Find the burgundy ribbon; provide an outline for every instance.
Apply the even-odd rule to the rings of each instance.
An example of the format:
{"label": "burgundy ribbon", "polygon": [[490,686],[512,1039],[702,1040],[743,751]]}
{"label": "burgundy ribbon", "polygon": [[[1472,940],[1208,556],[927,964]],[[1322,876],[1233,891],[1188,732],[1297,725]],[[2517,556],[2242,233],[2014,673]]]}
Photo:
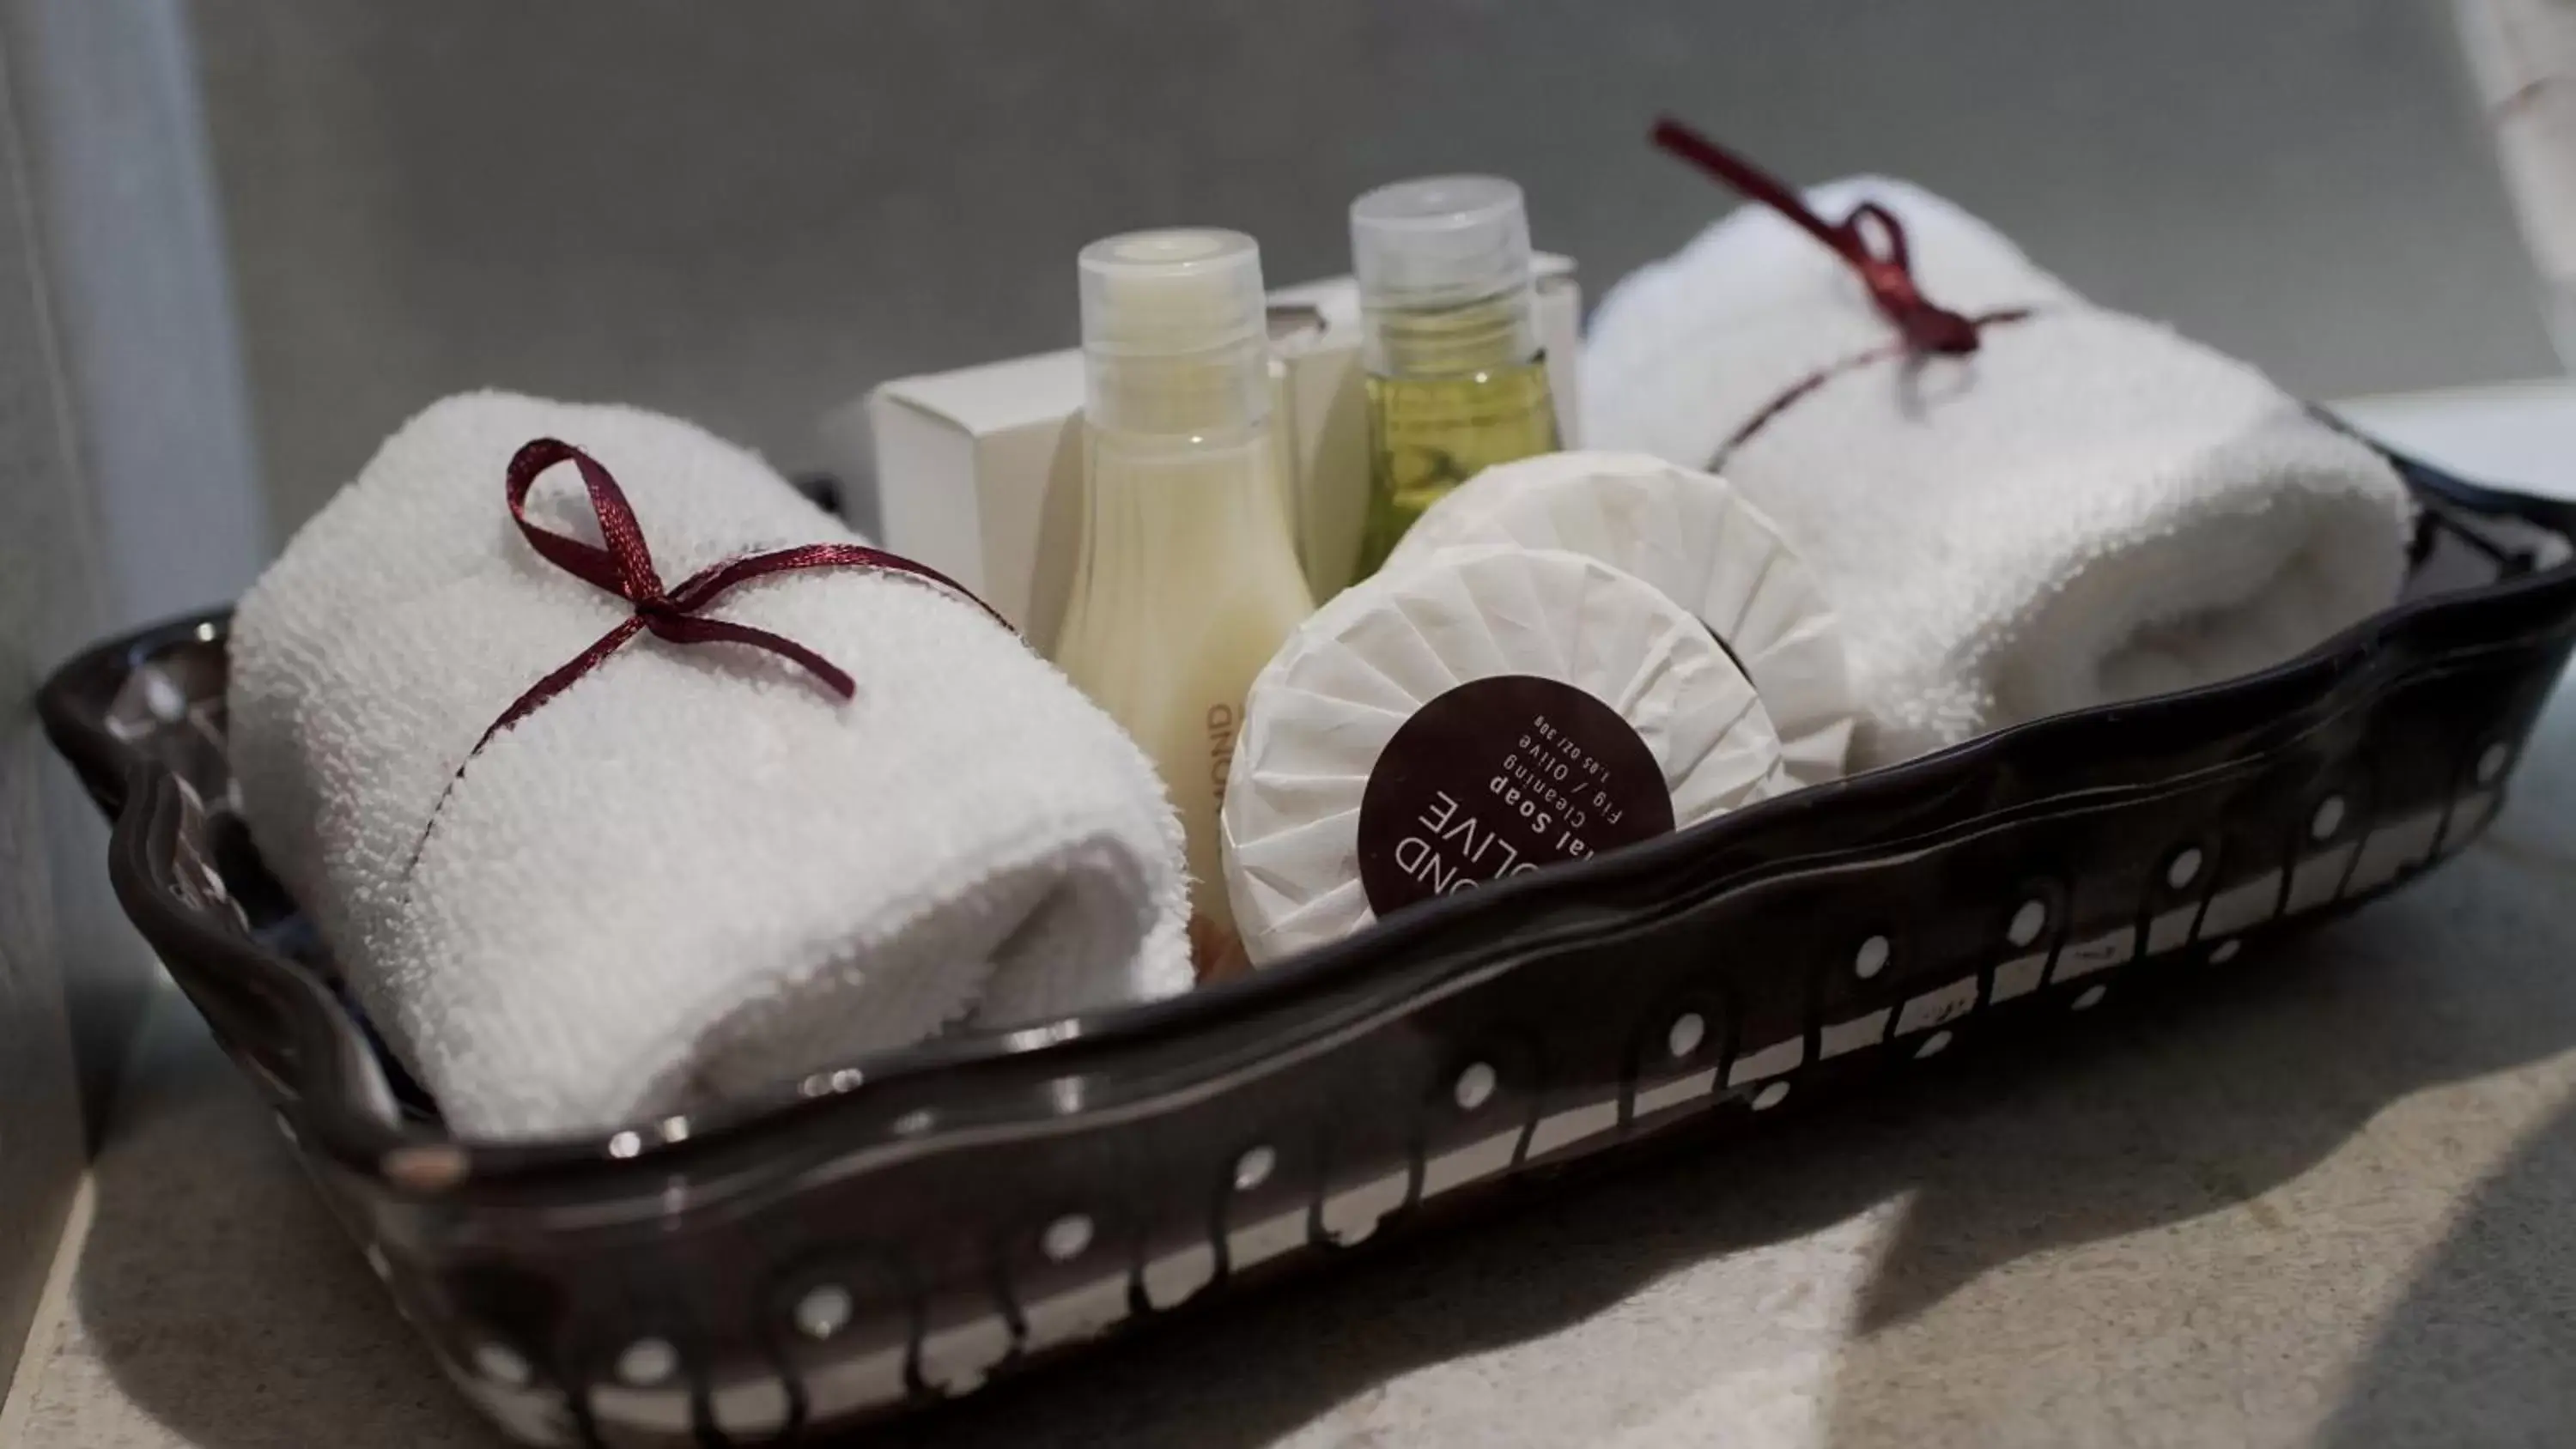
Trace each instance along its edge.
{"label": "burgundy ribbon", "polygon": [[[1978,351],[1983,327],[2022,320],[2032,315],[2029,307],[1998,309],[1970,317],[1936,305],[1924,297],[1912,275],[1907,234],[1896,216],[1875,202],[1862,202],[1840,223],[1827,222],[1810,209],[1793,189],[1748,161],[1671,118],[1661,118],[1652,131],[1656,145],[1690,161],[1741,194],[1781,214],[1843,258],[1858,274],[1876,307],[1898,331],[1900,337],[1825,366],[1795,382],[1746,421],[1719,449],[1707,466],[1720,472],[1733,453],[1776,417],[1835,378],[1889,359],[1926,353],[1961,357]],[[1874,249],[1865,222],[1875,227],[1883,245]]]}
{"label": "burgundy ribbon", "polygon": [[[1653,130],[1653,141],[1665,150],[1686,159],[1741,194],[1776,211],[1842,257],[1860,277],[1878,310],[1898,329],[1910,350],[1957,356],[1977,351],[1981,319],[1971,319],[1925,299],[1912,276],[1906,232],[1897,217],[1873,201],[1860,204],[1840,223],[1827,222],[1810,209],[1793,189],[1740,157],[1671,118],[1661,118]],[[1864,222],[1874,225],[1883,245],[1874,248]]]}
{"label": "burgundy ribbon", "polygon": [[[763,649],[798,666],[844,700],[855,696],[851,676],[808,647],[774,632],[704,616],[700,612],[738,585],[772,574],[823,567],[858,567],[909,574],[937,584],[1011,626],[970,591],[938,571],[891,553],[857,544],[811,544],[747,556],[709,566],[674,587],[664,587],[633,509],[610,472],[583,450],[557,439],[541,438],[524,445],[512,458],[506,476],[507,507],[528,545],[554,566],[630,603],[634,612],[574,658],[527,689],[484,732],[467,758],[475,756],[492,738],[534,712],[644,631],[673,644],[737,643]],[[571,461],[581,474],[606,547],[542,529],[527,516],[524,502],[539,477],[557,463]]]}
{"label": "burgundy ribbon", "polygon": [[[574,658],[530,686],[484,731],[434,803],[406,866],[405,877],[416,867],[446,802],[470,763],[493,738],[540,708],[644,631],[675,644],[735,643],[760,648],[796,665],[845,701],[855,696],[855,683],[847,673],[811,649],[778,633],[699,615],[701,611],[738,585],[770,574],[822,567],[854,567],[909,574],[944,588],[1011,629],[1008,621],[959,583],[922,564],[882,550],[855,544],[812,544],[746,556],[715,564],[668,589],[663,585],[633,508],[608,470],[580,448],[557,439],[541,438],[521,446],[506,468],[506,495],[509,514],[531,547],[554,566],[630,603],[634,612]],[[538,527],[525,513],[525,499],[542,474],[564,460],[574,463],[584,481],[606,548]]]}

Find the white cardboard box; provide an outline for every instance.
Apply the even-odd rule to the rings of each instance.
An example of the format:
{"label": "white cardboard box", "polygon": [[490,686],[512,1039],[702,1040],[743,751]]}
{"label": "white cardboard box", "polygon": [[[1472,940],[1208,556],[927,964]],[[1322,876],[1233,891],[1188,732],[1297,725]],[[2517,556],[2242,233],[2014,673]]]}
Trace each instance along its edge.
{"label": "white cardboard box", "polygon": [[[1043,648],[1051,651],[1070,585],[1080,536],[1083,482],[1082,371],[1079,350],[1070,349],[945,373],[896,379],[826,416],[821,423],[828,465],[847,478],[874,473],[883,546],[957,578]],[[1356,291],[1349,277],[1273,292],[1274,353],[1280,362],[1272,425],[1283,432],[1294,463],[1291,511],[1319,602],[1344,586],[1355,558],[1367,493],[1367,447]],[[1537,258],[1539,320],[1564,442],[1575,445],[1580,425],[1576,378],[1580,289],[1570,260],[1543,254]]]}

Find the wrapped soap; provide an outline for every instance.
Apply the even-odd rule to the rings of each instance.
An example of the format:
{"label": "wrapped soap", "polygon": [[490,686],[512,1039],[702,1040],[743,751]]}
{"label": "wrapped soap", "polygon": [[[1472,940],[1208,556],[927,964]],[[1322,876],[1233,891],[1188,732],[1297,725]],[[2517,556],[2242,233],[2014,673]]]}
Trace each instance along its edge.
{"label": "wrapped soap", "polygon": [[1784,780],[1791,788],[1833,780],[1843,775],[1856,712],[1846,679],[1841,628],[1807,565],[1784,541],[1776,525],[1721,478],[1640,453],[1571,450],[1490,467],[1431,507],[1412,527],[1385,566],[1398,571],[1460,544],[1500,544],[1586,554],[1639,578],[1697,616],[1731,653],[1757,689],[1780,737]]}
{"label": "wrapped soap", "polygon": [[1346,936],[1394,909],[1629,844],[1719,815],[1782,789],[1780,740],[1754,686],[1702,623],[1656,588],[1595,558],[1567,551],[1487,545],[1444,550],[1350,588],[1309,619],[1253,684],[1233,757],[1222,823],[1230,897],[1249,957],[1258,965]]}

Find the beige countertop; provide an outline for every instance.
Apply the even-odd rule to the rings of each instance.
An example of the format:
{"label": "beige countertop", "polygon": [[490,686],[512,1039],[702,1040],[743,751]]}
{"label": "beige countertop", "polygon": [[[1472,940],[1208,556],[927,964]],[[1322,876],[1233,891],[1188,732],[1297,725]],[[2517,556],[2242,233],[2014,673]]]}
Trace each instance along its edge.
{"label": "beige countertop", "polygon": [[[2212,968],[2196,999],[2071,1021],[2061,1038],[1951,1064],[1908,1092],[1836,1108],[1706,1152],[1639,1165],[1239,1302],[878,1436],[891,1445],[1691,1446],[2570,1444],[2576,1436],[2576,877],[2576,695],[2563,690],[2540,726],[2504,817],[2466,856],[2389,900],[2282,947]],[[175,999],[159,1011],[59,1273],[0,1440],[49,1449],[496,1444],[444,1382],[312,1193],[250,1093]]]}

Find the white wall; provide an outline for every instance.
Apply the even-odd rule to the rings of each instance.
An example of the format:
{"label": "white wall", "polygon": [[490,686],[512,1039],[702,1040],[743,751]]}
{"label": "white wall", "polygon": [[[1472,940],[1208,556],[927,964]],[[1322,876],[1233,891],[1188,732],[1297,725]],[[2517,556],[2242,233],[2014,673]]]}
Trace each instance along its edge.
{"label": "white wall", "polygon": [[[98,594],[84,508],[73,466],[68,400],[60,384],[26,183],[21,135],[8,105],[0,105],[0,1385],[10,1377],[81,1160],[81,1121],[63,984],[61,936],[52,893],[54,839],[46,820],[44,773],[49,767],[30,704],[38,672],[98,621]],[[10,88],[22,56],[15,33],[0,24],[0,92]]]}
{"label": "white wall", "polygon": [[29,59],[19,97],[84,475],[99,529],[111,622],[120,627],[230,603],[268,555],[268,527],[251,444],[251,429],[186,10],[177,0],[6,0]]}
{"label": "white wall", "polygon": [[0,1382],[6,1379],[89,1133],[103,1131],[112,1092],[158,970],[116,907],[105,876],[105,830],[35,729],[30,700],[41,675],[81,646],[147,620],[228,602],[253,578],[269,547],[185,13],[176,0],[0,0],[0,455]]}

